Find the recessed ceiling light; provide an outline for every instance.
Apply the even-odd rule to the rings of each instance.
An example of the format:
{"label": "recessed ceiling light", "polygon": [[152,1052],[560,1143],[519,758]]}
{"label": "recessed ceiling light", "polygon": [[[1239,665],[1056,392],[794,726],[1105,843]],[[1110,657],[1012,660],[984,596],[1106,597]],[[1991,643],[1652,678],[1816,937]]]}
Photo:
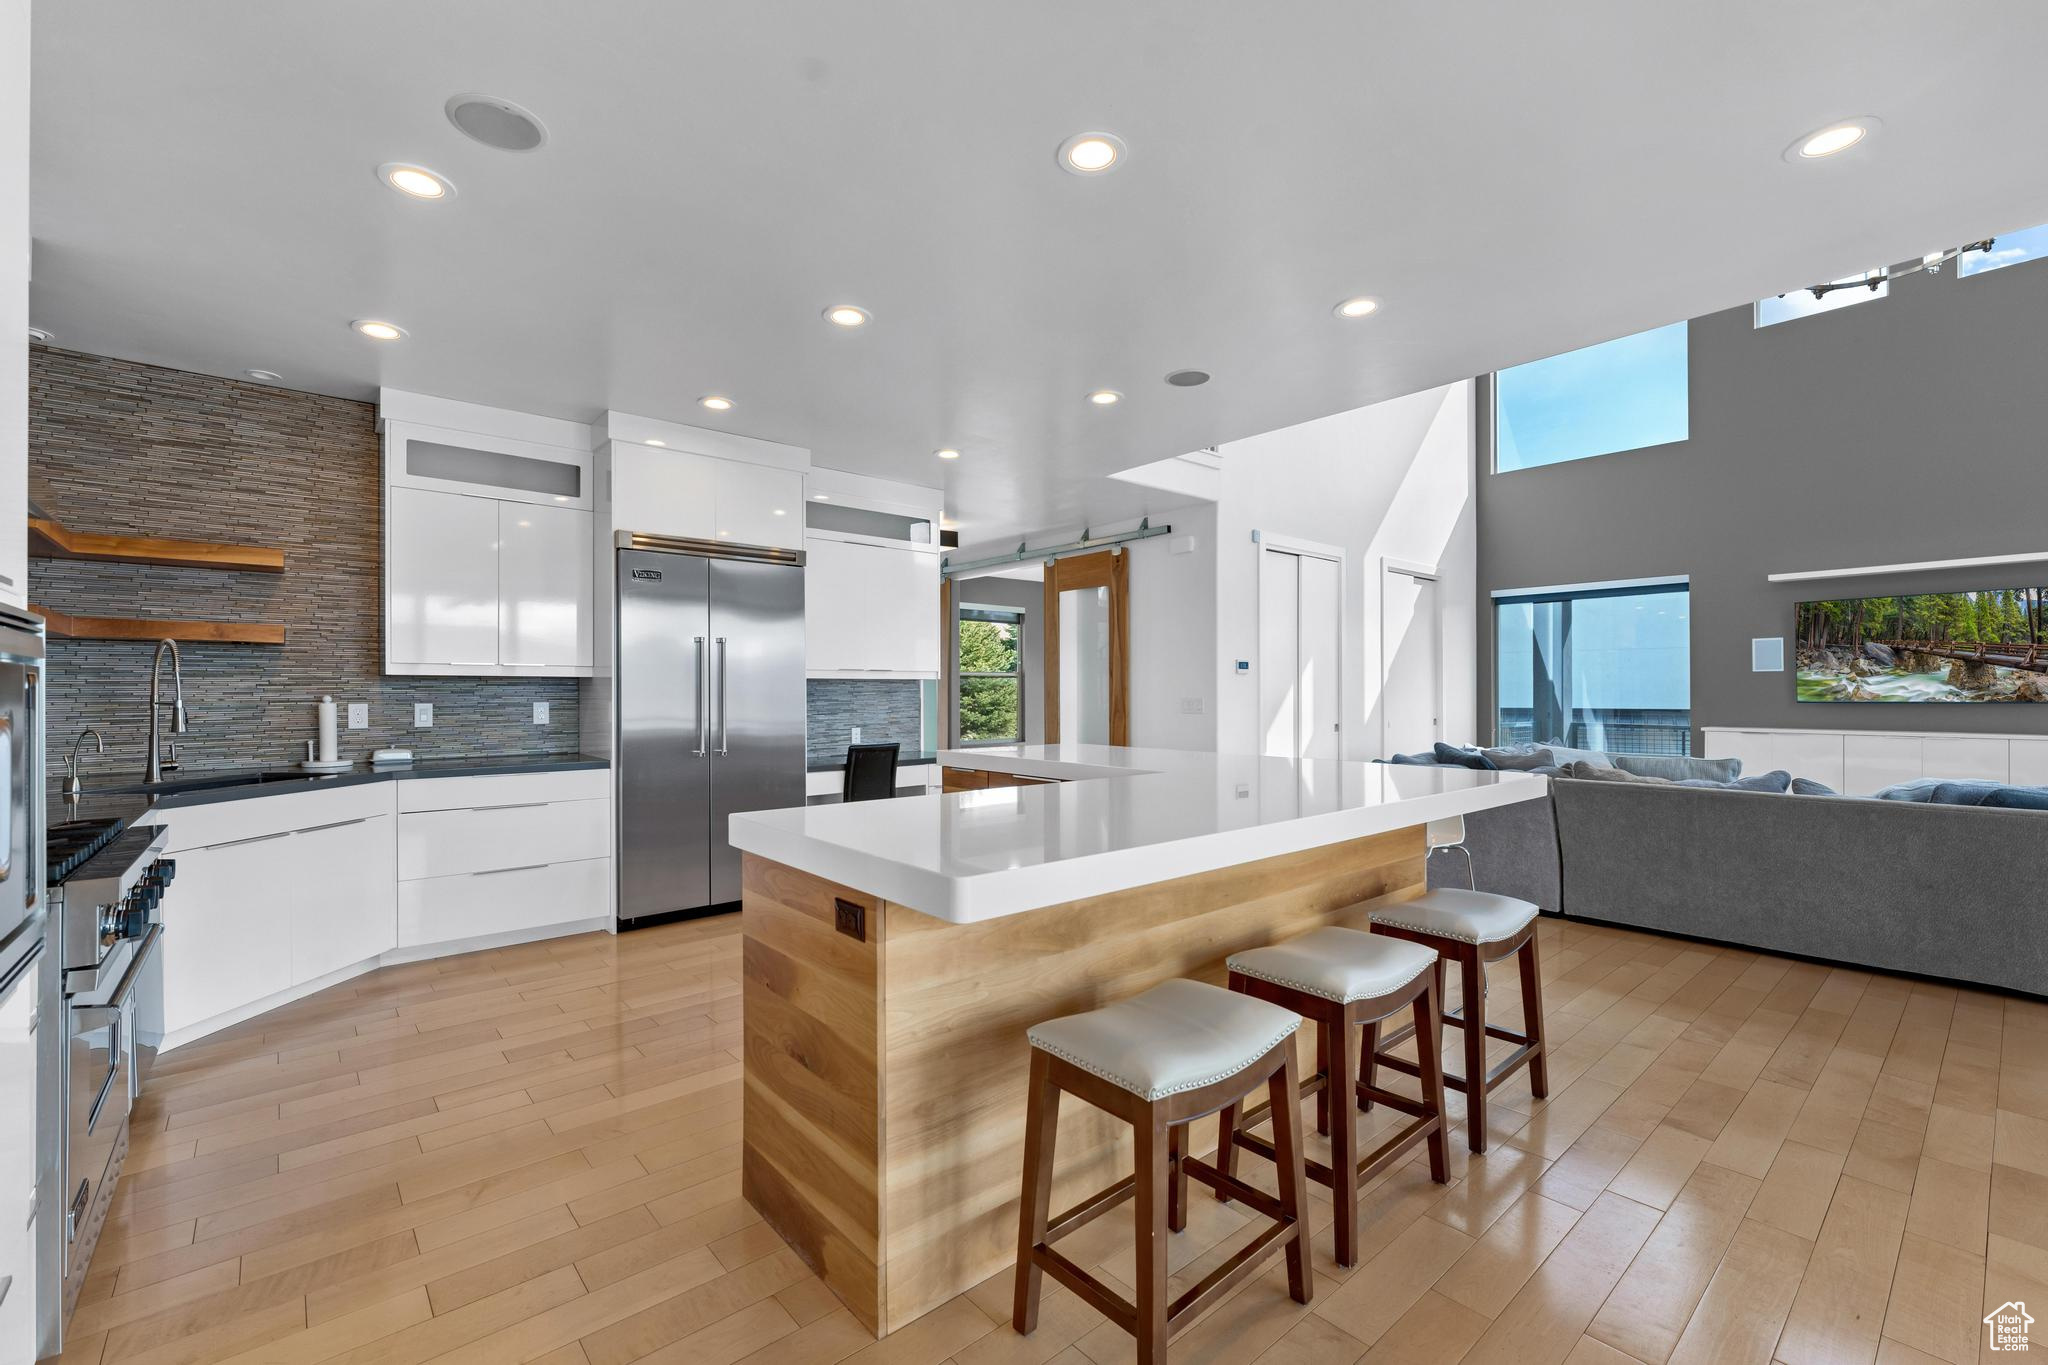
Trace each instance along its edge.
{"label": "recessed ceiling light", "polygon": [[371,319],[360,319],[350,323],[351,327],[359,333],[374,340],[389,342],[405,338],[408,334],[404,329],[386,321]]}
{"label": "recessed ceiling light", "polygon": [[1121,164],[1128,150],[1122,140],[1113,134],[1096,131],[1076,134],[1062,143],[1058,151],[1058,162],[1063,169],[1078,175],[1098,175],[1106,173]]}
{"label": "recessed ceiling light", "polygon": [[391,188],[413,198],[428,200],[436,200],[452,197],[456,191],[453,183],[434,171],[414,164],[393,162],[380,166],[377,172],[379,179]]}
{"label": "recessed ceiling light", "polygon": [[646,438],[644,444],[655,447],[665,447],[665,441],[657,438]]}
{"label": "recessed ceiling light", "polygon": [[779,508],[772,509],[772,514],[779,517],[786,515],[785,509]]}
{"label": "recessed ceiling light", "polygon": [[1834,123],[1795,140],[1784,152],[1784,159],[1794,162],[1824,159],[1837,155],[1860,144],[1881,127],[1881,121],[1871,116],[1860,116]]}
{"label": "recessed ceiling light", "polygon": [[251,368],[242,372],[245,377],[256,382],[273,384],[282,382],[282,375],[277,372],[265,369]]}
{"label": "recessed ceiling light", "polygon": [[850,304],[838,304],[826,308],[822,315],[825,320],[838,327],[846,329],[860,328],[871,320],[871,314],[863,308]]}
{"label": "recessed ceiling light", "polygon": [[1092,392],[1088,396],[1088,401],[1092,404],[1098,406],[1110,406],[1119,402],[1122,396],[1118,391],[1103,389]]}
{"label": "recessed ceiling light", "polygon": [[31,326],[27,328],[27,335],[30,342],[38,344],[48,344],[54,340],[54,333],[41,327]]}
{"label": "recessed ceiling light", "polygon": [[709,410],[721,412],[731,410],[734,406],[733,400],[719,395],[707,395],[698,400],[701,406]]}
{"label": "recessed ceiling light", "polygon": [[949,448],[942,448],[935,452],[936,457],[942,460],[956,460],[960,458],[960,453],[957,449]]}
{"label": "recessed ceiling light", "polygon": [[812,495],[813,500],[822,501],[830,501],[830,495],[823,493],[816,493]]}
{"label": "recessed ceiling light", "polygon": [[728,530],[719,530],[716,535],[721,538],[730,538],[731,534]]}
{"label": "recessed ceiling light", "polygon": [[1379,310],[1380,304],[1377,300],[1368,296],[1354,296],[1338,303],[1333,310],[1337,317],[1345,319],[1357,319],[1371,316]]}
{"label": "recessed ceiling light", "polygon": [[1211,377],[1209,373],[1196,369],[1186,369],[1173,372],[1165,376],[1165,382],[1174,387],[1194,387],[1207,383]]}
{"label": "recessed ceiling light", "polygon": [[485,94],[463,93],[451,97],[444,106],[445,115],[465,135],[482,144],[500,150],[520,152],[534,150],[546,142],[546,130],[535,115],[512,102]]}

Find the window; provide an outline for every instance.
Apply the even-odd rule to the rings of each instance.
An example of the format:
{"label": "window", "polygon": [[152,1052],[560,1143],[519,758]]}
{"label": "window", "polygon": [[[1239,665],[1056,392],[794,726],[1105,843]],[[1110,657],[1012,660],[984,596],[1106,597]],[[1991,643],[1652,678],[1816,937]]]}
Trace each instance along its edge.
{"label": "window", "polygon": [[1496,595],[1496,733],[1498,742],[1560,742],[1568,746],[1622,752],[1678,754],[1690,753],[1689,592],[1686,582],[1663,582]]}
{"label": "window", "polygon": [[[1757,301],[1754,306],[1753,327],[1760,328],[1811,315],[1833,311],[1887,296],[1890,287],[1886,270],[1878,269],[1844,277],[1830,283],[1854,287],[1834,289],[1816,299],[1810,289],[1795,290],[1776,297]],[[1873,289],[1869,284],[1874,278],[1877,282]]]}
{"label": "window", "polygon": [[1990,251],[1966,250],[1958,259],[1958,273],[1963,278],[2042,257],[2048,256],[2048,223],[1993,238]]}
{"label": "window", "polygon": [[1689,436],[1687,323],[1681,322],[1500,371],[1493,377],[1495,470],[1503,473],[1682,441]]}
{"label": "window", "polygon": [[959,611],[957,671],[959,692],[958,719],[960,742],[965,745],[1021,742],[1024,731],[1024,612],[1015,608],[963,605]]}

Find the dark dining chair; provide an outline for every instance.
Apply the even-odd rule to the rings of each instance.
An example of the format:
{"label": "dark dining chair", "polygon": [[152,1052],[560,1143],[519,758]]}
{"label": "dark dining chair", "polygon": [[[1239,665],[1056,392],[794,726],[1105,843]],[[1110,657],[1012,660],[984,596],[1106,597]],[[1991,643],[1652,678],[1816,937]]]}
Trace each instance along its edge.
{"label": "dark dining chair", "polygon": [[852,744],[847,751],[842,792],[842,802],[894,798],[896,790],[896,778],[900,744],[895,742]]}

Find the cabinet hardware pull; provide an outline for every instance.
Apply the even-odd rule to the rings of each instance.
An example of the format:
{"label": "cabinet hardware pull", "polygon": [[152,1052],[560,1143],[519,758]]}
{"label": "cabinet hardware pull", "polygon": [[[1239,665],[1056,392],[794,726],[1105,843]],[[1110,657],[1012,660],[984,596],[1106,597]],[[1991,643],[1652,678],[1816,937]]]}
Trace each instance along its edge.
{"label": "cabinet hardware pull", "polygon": [[478,870],[470,875],[474,876],[486,876],[542,869],[552,865],[550,864],[534,864],[503,868]]}
{"label": "cabinet hardware pull", "polygon": [[534,808],[544,807],[552,803],[544,801],[498,804],[465,808],[471,811],[491,811]]}
{"label": "cabinet hardware pull", "polygon": [[367,823],[368,819],[375,818],[366,816],[347,820],[336,821],[297,830],[296,833],[306,834]]}
{"label": "cabinet hardware pull", "polygon": [[223,842],[207,847],[216,848],[225,848],[275,840],[290,837],[298,831],[288,830],[274,833]]}

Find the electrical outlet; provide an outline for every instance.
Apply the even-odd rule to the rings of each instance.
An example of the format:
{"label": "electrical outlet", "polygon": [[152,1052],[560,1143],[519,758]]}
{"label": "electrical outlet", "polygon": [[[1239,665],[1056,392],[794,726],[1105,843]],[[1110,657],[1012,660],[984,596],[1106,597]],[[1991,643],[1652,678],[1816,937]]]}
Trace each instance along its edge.
{"label": "electrical outlet", "polygon": [[862,742],[862,727],[858,726],[854,726],[850,728],[850,742],[854,744],[858,744]]}
{"label": "electrical outlet", "polygon": [[415,703],[413,709],[413,728],[430,728],[434,725],[433,703]]}
{"label": "electrical outlet", "polygon": [[368,728],[368,705],[364,703],[349,703],[347,709],[347,728],[352,729],[359,729]]}
{"label": "electrical outlet", "polygon": [[1204,699],[1200,697],[1184,697],[1179,700],[1182,714],[1195,715],[1202,715],[1204,711]]}
{"label": "electrical outlet", "polygon": [[532,706],[532,722],[537,725],[549,725],[550,704],[545,702],[535,702]]}

